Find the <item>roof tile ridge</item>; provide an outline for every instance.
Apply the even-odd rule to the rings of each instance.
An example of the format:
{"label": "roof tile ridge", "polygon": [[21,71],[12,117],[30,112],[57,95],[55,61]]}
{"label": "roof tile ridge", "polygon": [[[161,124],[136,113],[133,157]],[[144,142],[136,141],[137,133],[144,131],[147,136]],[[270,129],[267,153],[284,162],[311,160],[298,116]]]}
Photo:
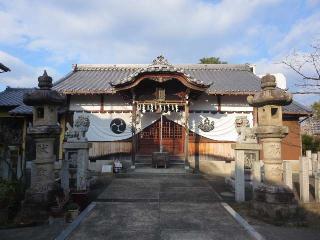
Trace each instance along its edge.
{"label": "roof tile ridge", "polygon": [[74,70],[77,71],[89,71],[110,70],[136,70],[148,66],[148,64],[77,64],[75,65],[74,66]]}
{"label": "roof tile ridge", "polygon": [[247,64],[174,64],[174,66],[180,67],[184,69],[185,70],[202,70],[221,71],[221,70],[228,71],[249,71],[251,72],[250,66]]}

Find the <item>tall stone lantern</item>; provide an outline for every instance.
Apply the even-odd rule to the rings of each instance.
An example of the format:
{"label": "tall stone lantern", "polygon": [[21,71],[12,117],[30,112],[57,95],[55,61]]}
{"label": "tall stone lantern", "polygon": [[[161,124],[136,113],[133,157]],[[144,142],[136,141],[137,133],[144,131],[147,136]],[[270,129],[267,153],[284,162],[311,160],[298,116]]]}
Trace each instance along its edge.
{"label": "tall stone lantern", "polygon": [[39,88],[31,92],[24,95],[23,101],[26,105],[33,106],[33,125],[28,128],[27,133],[31,135],[34,139],[36,144],[36,159],[32,162],[31,177],[31,185],[26,194],[26,203],[30,204],[35,203],[46,204],[48,200],[48,194],[53,187],[54,183],[54,163],[56,158],[54,154],[54,144],[55,140],[60,133],[60,127],[58,123],[58,107],[64,103],[65,97],[61,95],[56,91],[52,90],[52,78],[48,76],[46,71],[44,71],[43,75],[38,78],[38,84]]}
{"label": "tall stone lantern", "polygon": [[282,117],[282,106],[289,105],[292,101],[292,95],[289,93],[281,89],[276,87],[276,80],[274,76],[268,74],[261,79],[261,91],[253,96],[249,96],[247,100],[250,105],[258,108],[258,125],[255,130],[256,135],[262,145],[264,168],[264,182],[259,187],[255,189],[254,206],[261,213],[274,217],[281,215],[283,217],[288,216],[292,208],[293,196],[291,190],[284,185],[282,180],[283,162],[281,156],[281,141],[288,133],[288,127],[283,126]]}

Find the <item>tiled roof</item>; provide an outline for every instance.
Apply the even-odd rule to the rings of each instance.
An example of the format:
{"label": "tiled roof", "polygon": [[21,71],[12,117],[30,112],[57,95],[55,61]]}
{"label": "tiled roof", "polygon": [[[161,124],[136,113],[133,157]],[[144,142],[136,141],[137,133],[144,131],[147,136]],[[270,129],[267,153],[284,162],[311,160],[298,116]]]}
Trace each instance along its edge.
{"label": "tiled roof", "polygon": [[[191,79],[190,81],[194,81],[210,86],[206,91],[210,94],[239,94],[243,93],[247,94],[256,92],[260,90],[260,79],[252,73],[248,65],[214,64],[173,64],[173,68],[178,69]],[[150,66],[145,64],[119,65],[107,65],[85,64],[83,65],[75,65],[74,70],[64,78],[55,84],[54,89],[61,92],[69,94],[111,93],[115,91],[112,85],[126,81],[132,76]]]}
{"label": "tiled roof", "polygon": [[2,92],[0,92],[0,106],[4,106],[11,107],[18,106],[23,104],[23,97],[24,93],[30,92],[34,90],[33,88],[14,88],[8,87]]}
{"label": "tiled roof", "polygon": [[312,110],[309,108],[295,101],[294,100],[291,104],[283,107],[283,112],[287,114],[291,114],[306,115],[310,115],[312,114]]}
{"label": "tiled roof", "polygon": [[9,111],[9,114],[14,115],[32,115],[33,111],[32,106],[28,106],[23,104],[24,105],[21,105]]}

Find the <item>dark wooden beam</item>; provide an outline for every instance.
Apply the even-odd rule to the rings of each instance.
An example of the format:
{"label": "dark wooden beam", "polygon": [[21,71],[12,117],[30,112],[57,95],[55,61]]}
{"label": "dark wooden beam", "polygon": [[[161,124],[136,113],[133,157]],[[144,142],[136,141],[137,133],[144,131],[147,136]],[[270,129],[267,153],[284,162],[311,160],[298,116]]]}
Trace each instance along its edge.
{"label": "dark wooden beam", "polygon": [[104,113],[105,112],[104,109],[104,96],[102,93],[100,96],[100,112]]}
{"label": "dark wooden beam", "polygon": [[222,96],[221,95],[217,95],[218,111],[219,112],[221,112],[221,100]]}
{"label": "dark wooden beam", "polygon": [[137,104],[135,100],[136,97],[135,94],[134,90],[132,88],[132,149],[131,153],[132,161],[132,168],[135,168],[136,149],[136,137],[137,139],[136,132],[136,120]]}

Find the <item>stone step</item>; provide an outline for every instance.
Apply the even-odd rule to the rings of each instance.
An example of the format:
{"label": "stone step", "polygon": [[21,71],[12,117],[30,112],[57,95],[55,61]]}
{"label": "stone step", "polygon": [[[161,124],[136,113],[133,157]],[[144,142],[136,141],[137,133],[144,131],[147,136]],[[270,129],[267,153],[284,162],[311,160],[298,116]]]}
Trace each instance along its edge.
{"label": "stone step", "polygon": [[[136,164],[143,165],[147,166],[152,164],[152,156],[150,155],[137,155],[136,158]],[[179,156],[169,156],[169,163],[172,165],[184,165],[184,159]]]}

